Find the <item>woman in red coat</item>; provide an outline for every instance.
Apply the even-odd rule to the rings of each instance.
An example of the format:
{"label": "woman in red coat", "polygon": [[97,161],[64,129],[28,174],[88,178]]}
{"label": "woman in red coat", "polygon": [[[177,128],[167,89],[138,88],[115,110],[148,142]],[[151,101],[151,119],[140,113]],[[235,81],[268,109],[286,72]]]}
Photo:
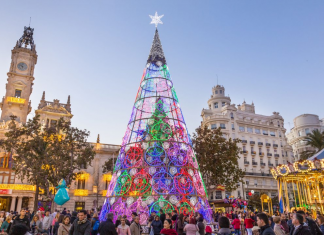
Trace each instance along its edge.
{"label": "woman in red coat", "polygon": [[176,230],[175,230],[171,228],[172,224],[172,221],[170,219],[166,219],[164,222],[164,227],[161,231],[160,234],[167,235],[177,235],[177,234]]}
{"label": "woman in red coat", "polygon": [[252,235],[252,231],[253,225],[255,221],[252,219],[251,219],[249,214],[247,214],[247,218],[244,220],[244,224],[246,229],[248,233],[248,235]]}
{"label": "woman in red coat", "polygon": [[237,218],[235,218],[232,222],[233,228],[234,226],[235,234],[240,235],[240,227],[241,223],[239,219]]}

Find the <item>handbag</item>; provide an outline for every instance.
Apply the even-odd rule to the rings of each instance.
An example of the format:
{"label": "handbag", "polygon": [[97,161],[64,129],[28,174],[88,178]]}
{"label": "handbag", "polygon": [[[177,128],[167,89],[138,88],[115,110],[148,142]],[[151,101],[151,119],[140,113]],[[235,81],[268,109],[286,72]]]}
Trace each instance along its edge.
{"label": "handbag", "polygon": [[150,228],[150,235],[154,235],[154,231],[152,225]]}

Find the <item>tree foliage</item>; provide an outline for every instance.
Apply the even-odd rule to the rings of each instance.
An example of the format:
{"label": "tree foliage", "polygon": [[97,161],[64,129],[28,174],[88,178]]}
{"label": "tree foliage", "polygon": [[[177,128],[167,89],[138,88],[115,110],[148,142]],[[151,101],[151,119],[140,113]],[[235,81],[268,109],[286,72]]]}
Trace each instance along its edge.
{"label": "tree foliage", "polygon": [[85,165],[90,164],[95,154],[91,145],[86,141],[89,135],[88,131],[72,127],[70,122],[66,121],[62,118],[58,121],[55,127],[45,127],[40,123],[39,116],[36,116],[32,119],[28,120],[28,122],[20,127],[17,127],[15,123],[15,117],[12,117],[12,121],[10,126],[10,130],[6,133],[6,139],[0,141],[0,146],[5,150],[13,153],[15,175],[22,180],[26,180],[30,184],[36,185],[36,189],[34,211],[37,211],[37,204],[39,188],[44,189],[48,198],[50,193],[49,188],[52,186],[56,187],[61,179],[65,179],[68,187],[76,177],[77,173]]}
{"label": "tree foliage", "polygon": [[311,157],[315,154],[324,149],[324,131],[322,132],[321,132],[317,129],[316,129],[311,132],[312,133],[307,134],[307,136],[302,140],[306,141],[306,145],[307,145],[313,148],[302,152],[300,158],[303,159],[307,159]]}
{"label": "tree foliage", "polygon": [[214,186],[219,185],[225,186],[226,190],[231,191],[237,188],[238,182],[242,182],[245,172],[241,169],[240,169],[238,161],[240,157],[239,154],[240,148],[236,145],[241,141],[238,139],[232,139],[226,140],[223,136],[220,128],[212,130],[206,126],[197,128],[195,133],[193,135],[193,146],[199,165],[201,173],[204,179],[206,188],[209,193],[212,190]]}

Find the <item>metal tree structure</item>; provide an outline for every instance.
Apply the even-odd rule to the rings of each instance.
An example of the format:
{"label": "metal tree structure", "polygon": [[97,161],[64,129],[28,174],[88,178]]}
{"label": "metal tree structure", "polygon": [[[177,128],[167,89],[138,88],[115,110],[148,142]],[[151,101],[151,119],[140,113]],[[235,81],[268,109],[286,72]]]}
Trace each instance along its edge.
{"label": "metal tree structure", "polygon": [[144,72],[142,77],[126,132],[123,139],[120,152],[115,165],[112,179],[108,188],[100,219],[105,220],[106,213],[111,212],[115,214],[115,219],[120,215],[126,215],[130,221],[132,212],[137,212],[140,217],[140,223],[144,224],[154,210],[158,215],[161,209],[166,213],[175,210],[179,213],[190,214],[197,212],[201,213],[207,221],[211,221],[211,210],[209,206],[203,180],[201,176],[187,128],[173,84],[162,48],[157,28]]}

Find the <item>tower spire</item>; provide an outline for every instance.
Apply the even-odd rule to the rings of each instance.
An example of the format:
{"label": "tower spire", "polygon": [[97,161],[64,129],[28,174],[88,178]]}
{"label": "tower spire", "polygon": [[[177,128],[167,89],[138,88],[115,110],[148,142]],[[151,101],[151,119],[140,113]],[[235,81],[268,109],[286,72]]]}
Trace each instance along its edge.
{"label": "tower spire", "polygon": [[43,101],[45,101],[45,91],[43,91],[42,100]]}
{"label": "tower spire", "polygon": [[158,30],[156,29],[152,45],[148,58],[147,63],[153,63],[159,66],[166,64],[166,61],[162,47],[162,45],[159,36]]}

